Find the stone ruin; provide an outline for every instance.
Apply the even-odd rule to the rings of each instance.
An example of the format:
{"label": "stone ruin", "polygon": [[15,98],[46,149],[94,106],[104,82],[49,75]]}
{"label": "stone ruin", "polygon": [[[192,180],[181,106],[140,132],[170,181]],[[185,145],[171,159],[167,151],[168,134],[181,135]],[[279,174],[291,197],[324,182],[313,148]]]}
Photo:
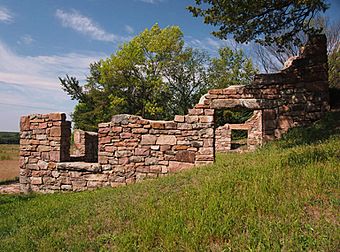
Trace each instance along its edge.
{"label": "stone ruin", "polygon": [[[327,69],[326,40],[325,36],[319,35],[310,38],[308,43],[303,47],[299,56],[290,60],[289,65],[279,72],[271,74],[258,74],[250,85],[242,86],[233,86],[223,89],[210,90],[193,109],[189,109],[188,115],[176,115],[173,121],[154,121],[131,115],[115,115],[110,122],[100,123],[98,133],[79,131],[74,132],[74,146],[73,155],[70,155],[71,124],[63,113],[37,114],[20,117],[20,183],[22,192],[36,191],[49,192],[62,190],[77,191],[100,187],[130,184],[148,178],[158,177],[195,166],[214,163],[215,151],[231,151],[231,131],[237,129],[246,130],[248,134],[247,147],[252,150],[270,140],[277,139],[291,127],[308,125],[322,117],[329,108],[328,78]],[[253,110],[253,116],[243,124],[229,124],[216,128],[214,115],[218,109],[243,107]]]}

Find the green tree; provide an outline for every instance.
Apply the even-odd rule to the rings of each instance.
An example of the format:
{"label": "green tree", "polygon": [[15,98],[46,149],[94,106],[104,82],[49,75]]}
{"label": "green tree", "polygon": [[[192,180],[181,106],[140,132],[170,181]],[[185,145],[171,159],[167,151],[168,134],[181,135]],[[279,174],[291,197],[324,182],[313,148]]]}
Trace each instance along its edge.
{"label": "green tree", "polygon": [[209,86],[206,67],[209,63],[209,56],[200,50],[190,48],[186,48],[183,53],[179,55],[165,67],[163,73],[167,83],[170,94],[171,101],[168,105],[168,110],[171,116],[175,114],[186,114],[188,109],[194,106],[202,95],[207,92]]}
{"label": "green tree", "polygon": [[70,77],[66,74],[66,78],[59,78],[63,90],[69,94],[72,100],[76,100],[79,102],[75,107],[72,117],[75,127],[81,129],[91,131],[96,131],[98,123],[102,122],[109,121],[112,115],[112,109],[110,105],[110,101],[108,98],[112,91],[111,86],[100,83],[100,72],[102,61],[101,61],[90,64],[90,73],[84,86],[81,86],[78,80],[74,77]]}
{"label": "green tree", "polygon": [[164,68],[175,58],[182,53],[184,44],[183,35],[179,27],[173,26],[162,29],[156,24],[151,29],[147,29],[127,43],[122,46],[118,52],[102,62],[101,73],[100,79],[102,83],[108,83],[113,89],[109,97],[111,103],[111,107],[115,109],[114,113],[125,113],[141,115],[146,118],[150,118],[157,119],[162,117],[166,107],[166,102],[169,98],[169,90],[163,79],[162,73]]}
{"label": "green tree", "polygon": [[98,122],[109,121],[112,115],[125,113],[139,115],[151,119],[170,119],[176,113],[186,113],[188,108],[195,104],[206,86],[204,69],[205,56],[195,50],[184,47],[183,35],[179,27],[173,26],[162,29],[156,24],[151,29],[147,29],[127,43],[123,44],[116,53],[109,58],[90,65],[90,74],[84,87],[80,86],[79,82],[73,77],[60,78],[63,89],[74,99],[78,101],[72,116],[76,128],[87,130],[96,130]]}
{"label": "green tree", "polygon": [[242,50],[233,50],[227,47],[219,48],[219,58],[212,58],[209,68],[209,83],[212,88],[225,88],[231,85],[242,85],[249,84],[252,80],[254,76],[257,72],[257,69],[253,65],[251,58],[246,57]]}
{"label": "green tree", "polygon": [[218,31],[213,31],[213,35],[225,40],[230,33],[236,41],[242,43],[254,40],[259,43],[268,45],[274,42],[278,45],[283,45],[293,40],[296,43],[300,42],[297,35],[301,30],[308,34],[317,32],[317,29],[310,25],[311,21],[316,14],[320,12],[324,12],[328,7],[325,0],[256,0],[258,1],[250,0],[235,1],[229,0],[196,0],[196,5],[187,7],[194,17],[200,16],[204,17],[204,22],[219,27]]}
{"label": "green tree", "polygon": [[151,29],[147,29],[130,41],[124,44],[110,57],[90,65],[90,72],[85,85],[81,86],[78,80],[74,77],[59,78],[64,91],[68,93],[72,99],[78,101],[72,116],[76,128],[93,131],[97,130],[98,123],[109,121],[113,115],[126,113],[138,115],[150,119],[172,119],[175,114],[186,114],[188,109],[194,106],[202,95],[211,87],[224,87],[234,84],[244,84],[249,81],[255,71],[250,60],[246,58],[242,51],[233,51],[227,48],[221,49],[219,58],[211,59],[202,51],[195,49],[184,47],[183,35],[179,27],[173,26],[162,29],[156,24]]}

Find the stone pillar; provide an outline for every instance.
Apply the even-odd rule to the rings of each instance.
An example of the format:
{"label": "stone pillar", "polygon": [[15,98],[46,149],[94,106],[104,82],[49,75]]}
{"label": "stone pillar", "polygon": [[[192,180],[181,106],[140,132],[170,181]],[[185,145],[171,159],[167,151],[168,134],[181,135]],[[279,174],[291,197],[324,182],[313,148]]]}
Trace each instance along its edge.
{"label": "stone pillar", "polygon": [[247,121],[244,123],[249,126],[248,135],[247,146],[248,150],[255,150],[257,147],[262,145],[263,141],[263,111],[261,110],[256,110],[255,112],[254,110],[254,115]]}
{"label": "stone pillar", "polygon": [[70,146],[71,124],[68,120],[67,122],[65,113],[52,113],[50,114],[36,114],[20,117],[20,181],[22,191],[27,192],[37,187],[38,191],[40,186],[43,184],[43,178],[50,176],[49,166],[56,162],[67,161],[70,159],[69,150]]}
{"label": "stone pillar", "polygon": [[227,152],[231,150],[231,130],[229,124],[225,124],[225,125],[219,127],[215,129],[215,151],[218,152]]}

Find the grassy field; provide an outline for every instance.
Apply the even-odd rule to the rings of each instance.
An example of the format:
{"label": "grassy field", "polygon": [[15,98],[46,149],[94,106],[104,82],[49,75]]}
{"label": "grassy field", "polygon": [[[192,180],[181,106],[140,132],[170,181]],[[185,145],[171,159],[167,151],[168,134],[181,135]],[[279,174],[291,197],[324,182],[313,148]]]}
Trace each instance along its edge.
{"label": "grassy field", "polygon": [[19,145],[17,144],[0,144],[0,161],[5,160],[18,160],[19,158]]}
{"label": "grassy field", "polygon": [[338,251],[340,247],[339,219],[340,199],[339,183],[340,179],[340,114],[332,113],[322,122],[310,128],[292,130],[283,140],[274,142],[255,152],[242,154],[233,153],[217,156],[216,164],[190,170],[159,179],[119,188],[110,188],[78,193],[59,193],[51,195],[0,195],[0,251],[242,251]]}
{"label": "grassy field", "polygon": [[19,145],[15,144],[0,144],[0,184],[5,181],[12,180],[19,176]]}

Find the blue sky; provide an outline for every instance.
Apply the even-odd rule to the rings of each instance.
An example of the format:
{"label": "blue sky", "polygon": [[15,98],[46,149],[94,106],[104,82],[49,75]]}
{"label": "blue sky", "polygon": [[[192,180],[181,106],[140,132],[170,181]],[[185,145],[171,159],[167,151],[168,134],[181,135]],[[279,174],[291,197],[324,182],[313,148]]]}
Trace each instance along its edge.
{"label": "blue sky", "polygon": [[[157,23],[162,27],[177,25],[181,27],[186,43],[191,46],[201,48],[214,55],[221,45],[231,43],[233,41],[221,41],[210,35],[212,27],[204,24],[200,18],[193,18],[185,8],[189,5],[195,0],[52,0],[0,0],[0,131],[18,131],[18,123],[20,115],[36,113],[45,113],[59,111],[69,113],[73,110],[75,103],[61,90],[58,77],[67,74],[76,76],[83,80],[88,72],[88,65],[98,59],[107,57],[117,49],[118,45],[130,39],[145,29]],[[333,20],[340,20],[340,2],[334,0],[326,14]]]}

